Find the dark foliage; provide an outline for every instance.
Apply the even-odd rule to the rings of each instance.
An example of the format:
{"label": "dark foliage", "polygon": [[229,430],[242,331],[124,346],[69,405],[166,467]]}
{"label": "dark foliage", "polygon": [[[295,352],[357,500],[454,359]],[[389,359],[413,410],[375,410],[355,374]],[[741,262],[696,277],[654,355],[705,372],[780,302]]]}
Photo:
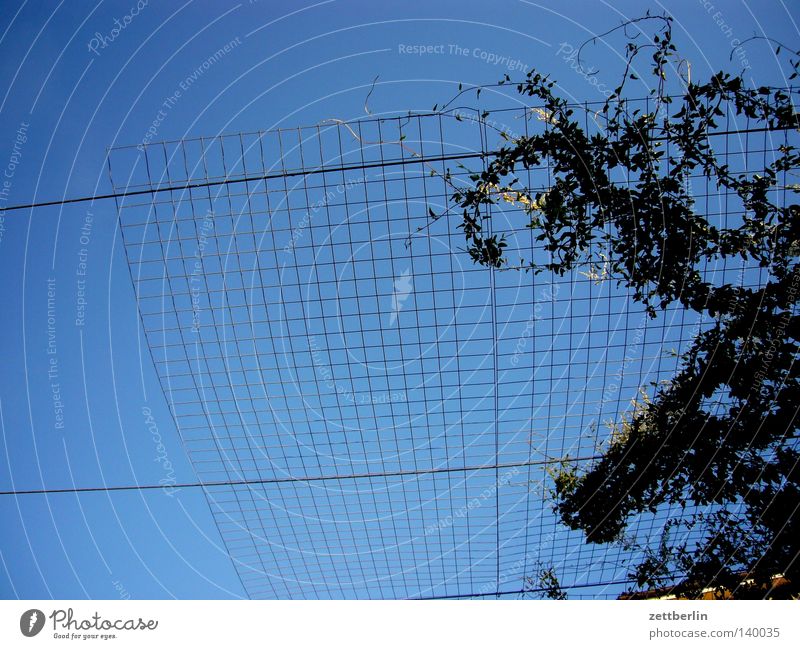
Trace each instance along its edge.
{"label": "dark foliage", "polygon": [[[556,508],[565,525],[583,531],[588,542],[635,544],[625,533],[634,516],[670,505],[686,512],[668,521],[659,547],[644,547],[644,560],[630,571],[640,587],[669,586],[690,597],[706,587],[726,589],[736,596],[772,596],[762,586],[778,573],[800,585],[800,528],[796,511],[800,505],[800,474],[797,431],[800,400],[797,359],[800,321],[796,308],[800,291],[800,205],[778,198],[797,195],[798,185],[786,184],[800,161],[796,148],[786,145],[756,173],[732,173],[715,153],[711,135],[727,114],[749,118],[749,127],[781,132],[799,128],[791,90],[747,87],[741,77],[720,72],[701,84],[680,76],[681,94],[667,95],[667,77],[681,70],[668,17],[647,16],[640,20],[660,20],[659,32],[646,44],[629,43],[623,80],[597,115],[602,127],[592,134],[584,128],[584,115],[556,93],[554,81],[534,70],[515,89],[535,103],[545,124],[538,134],[509,140],[472,179],[472,187],[453,191],[470,257],[477,263],[498,268],[507,267],[508,242],[490,233],[490,205],[504,199],[521,206],[541,248],[541,256],[521,263],[529,271],[563,274],[579,267],[603,267],[608,277],[626,287],[652,318],[672,304],[710,316],[714,324],[693,339],[672,380],[653,387],[652,396],[614,431],[602,458],[586,467],[568,463],[554,474]],[[745,217],[733,225],[720,225],[694,202],[690,189],[691,177],[699,177],[740,200]],[[703,265],[728,258],[750,261],[765,270],[767,279],[759,289],[713,283],[704,276]],[[649,111],[630,110],[625,89],[636,57],[649,50],[654,84]],[[519,184],[520,172],[546,164],[551,170],[549,191],[536,193]],[[692,544],[674,542],[680,529],[697,531]],[[721,396],[723,407],[708,408],[710,398]],[[692,506],[707,506],[703,515]]]}

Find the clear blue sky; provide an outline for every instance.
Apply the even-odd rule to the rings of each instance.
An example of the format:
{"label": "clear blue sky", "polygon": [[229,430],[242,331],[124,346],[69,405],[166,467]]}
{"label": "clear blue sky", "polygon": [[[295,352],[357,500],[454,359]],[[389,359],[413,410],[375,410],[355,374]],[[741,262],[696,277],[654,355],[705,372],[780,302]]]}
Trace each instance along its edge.
{"label": "clear blue sky", "polygon": [[[676,40],[697,78],[723,67],[734,69],[745,57],[758,84],[783,82],[772,51],[761,42],[751,42],[729,63],[732,42],[763,33],[790,45],[798,43],[797,7],[779,2],[584,2],[415,2],[389,3],[335,0],[313,4],[278,2],[152,2],[138,10],[133,0],[97,3],[4,2],[0,30],[0,172],[6,175],[2,206],[109,191],[106,148],[154,141],[315,124],[329,118],[352,119],[364,115],[364,100],[375,75],[381,75],[368,102],[373,114],[425,111],[453,95],[458,83],[494,83],[506,72],[517,78],[533,66],[554,76],[563,92],[579,101],[598,101],[603,94],[571,68],[568,52],[584,40],[650,8],[674,14]],[[0,327],[1,489],[158,483],[165,475],[166,456],[179,483],[196,480],[171,418],[150,357],[140,344],[140,324],[112,201],[92,206],[89,225],[85,205],[4,214],[0,234],[0,272],[3,300]],[[202,491],[185,489],[170,496],[158,491],[103,494],[0,497],[0,595],[6,598],[116,598],[238,598],[246,595],[220,538]],[[622,38],[588,49],[586,63],[598,69],[599,84],[616,82]],[[48,325],[48,281],[52,278],[55,310]],[[86,301],[82,325],[76,325],[80,296]],[[501,97],[484,98],[488,106],[505,105]],[[226,44],[229,52],[203,67]],[[54,384],[63,410],[53,408]]]}

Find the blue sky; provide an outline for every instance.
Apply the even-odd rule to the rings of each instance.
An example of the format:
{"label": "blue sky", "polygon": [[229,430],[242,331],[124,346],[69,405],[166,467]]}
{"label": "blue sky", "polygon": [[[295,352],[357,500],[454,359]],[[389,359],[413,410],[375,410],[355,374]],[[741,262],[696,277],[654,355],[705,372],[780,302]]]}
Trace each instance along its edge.
{"label": "blue sky", "polygon": [[[493,83],[507,72],[516,79],[533,67],[553,75],[563,92],[577,101],[599,101],[618,78],[622,37],[587,48],[585,62],[600,71],[590,80],[576,72],[568,54],[584,40],[646,10],[642,3],[424,2],[388,3],[335,1],[308,4],[272,2],[153,2],[139,6],[127,1],[97,3],[5,3],[0,25],[0,164],[7,180],[0,206],[109,192],[107,152],[110,147],[301,126],[365,117],[364,104],[374,78],[380,76],[367,102],[374,116],[429,110],[452,96],[459,84]],[[0,228],[0,275],[3,279],[0,392],[2,447],[0,490],[197,481],[178,434],[145,341],[113,201],[5,213]],[[170,494],[159,491],[0,497],[0,595],[6,598],[234,598],[247,596],[202,491],[186,488]],[[732,48],[754,34],[764,34],[790,45],[797,42],[797,9],[779,2],[684,2],[648,5],[654,13],[667,9],[675,16],[675,38],[697,79],[723,66],[734,71],[746,61],[746,78],[777,85],[783,82],[781,68],[764,42],[751,41],[729,61]],[[136,148],[118,153],[121,170],[135,168],[134,176],[115,170],[116,185],[140,182]],[[486,92],[481,107],[516,107],[514,95]],[[371,585],[360,594],[383,596],[409,593]],[[327,591],[328,596],[358,596],[355,588]],[[308,596],[309,591],[287,588],[273,595]],[[474,533],[460,529],[452,532],[454,545]],[[517,292],[525,277],[500,280]],[[295,267],[297,287],[314,286]],[[389,497],[371,501],[376,510],[393,505]],[[356,221],[350,240],[370,231]],[[387,379],[383,392],[408,388]],[[325,531],[306,530],[311,544]],[[477,493],[492,485],[475,477]],[[344,310],[362,307],[353,301],[339,303]],[[480,288],[486,274],[468,279]],[[324,328],[317,333],[326,344],[330,333]],[[460,286],[463,300],[472,294]]]}

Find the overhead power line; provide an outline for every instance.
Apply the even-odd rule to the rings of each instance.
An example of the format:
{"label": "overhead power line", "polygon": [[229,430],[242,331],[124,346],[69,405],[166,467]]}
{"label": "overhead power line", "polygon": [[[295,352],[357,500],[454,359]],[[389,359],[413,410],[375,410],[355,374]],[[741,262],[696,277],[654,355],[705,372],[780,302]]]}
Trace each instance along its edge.
{"label": "overhead power line", "polygon": [[8,212],[52,206],[60,206],[72,204],[168,192],[183,191],[251,182],[328,173],[341,173],[372,168],[458,160],[484,157],[497,152],[478,152],[474,153],[443,155],[439,156],[419,157],[390,161],[326,167],[257,175],[238,178],[227,178],[222,180],[153,187],[139,190],[130,190],[98,195],[54,200],[16,205],[4,208],[0,208],[0,212]]}
{"label": "overhead power line", "polygon": [[[495,597],[539,593],[549,590],[549,587],[537,587],[530,588],[485,592],[476,592],[460,594],[436,596],[413,598],[411,599],[430,600],[459,599],[464,599],[480,597]],[[632,579],[620,579],[618,580],[599,581],[590,583],[582,583],[560,586],[561,590],[565,591],[586,588],[597,588],[605,586],[630,584],[636,581]]]}
{"label": "overhead power line", "polygon": [[[406,159],[330,167],[324,167],[250,176],[239,178],[226,178],[221,180],[154,187],[138,190],[128,190],[111,193],[27,203],[0,208],[0,213],[47,207],[66,205],[178,191],[183,191],[275,179],[330,173],[336,173],[374,168],[381,168],[421,163],[428,163],[486,157],[496,155],[498,151],[470,153],[423,157],[414,157]],[[751,133],[787,130],[782,128],[755,128],[747,129],[710,132],[708,136],[741,135]],[[666,138],[652,138],[657,141]]]}
{"label": "overhead power line", "polygon": [[[546,465],[561,462],[561,459],[481,465],[462,467],[449,467],[417,470],[341,475],[290,477],[252,480],[179,483],[175,484],[119,485],[105,486],[50,488],[0,491],[0,496],[11,496],[77,493],[159,490],[169,488],[173,489],[192,488],[208,488],[213,487],[315,482],[333,480],[350,480],[383,478],[489,470],[495,470],[509,468]],[[589,461],[602,457],[596,455],[569,459],[572,461]]]}

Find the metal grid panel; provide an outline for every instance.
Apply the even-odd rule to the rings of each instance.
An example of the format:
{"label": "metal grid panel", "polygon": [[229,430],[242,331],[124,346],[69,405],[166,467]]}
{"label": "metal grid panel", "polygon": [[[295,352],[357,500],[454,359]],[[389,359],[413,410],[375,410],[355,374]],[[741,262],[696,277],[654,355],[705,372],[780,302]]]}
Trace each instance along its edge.
{"label": "metal grid panel", "polygon": [[[309,598],[460,597],[518,595],[538,565],[551,565],[576,596],[606,597],[622,590],[631,557],[617,547],[585,546],[581,536],[559,525],[545,497],[547,465],[563,457],[596,457],[611,421],[617,421],[640,389],[673,376],[679,351],[703,323],[693,314],[672,308],[650,321],[621,288],[579,270],[561,278],[485,269],[471,264],[454,220],[429,221],[428,209],[444,212],[450,191],[441,176],[450,168],[455,182],[468,182],[456,158],[475,170],[502,130],[516,135],[544,127],[527,108],[494,112],[488,121],[469,111],[368,120],[115,149],[109,157],[115,188],[160,188],[232,178],[236,183],[179,189],[119,203],[120,225],[146,337],[171,411],[198,478],[203,482],[260,481],[256,484],[207,487],[214,520],[250,597]],[[533,255],[533,234],[512,204],[496,208],[491,223],[523,257]],[[762,161],[778,146],[764,134],[756,145],[750,136],[720,136],[731,169]],[[738,218],[739,205],[694,178],[692,187],[699,205],[722,220]],[[707,270],[720,280],[759,284],[758,270],[721,265]],[[638,520],[640,535],[657,535],[667,512]],[[529,172],[529,185],[547,187],[547,168]]]}

